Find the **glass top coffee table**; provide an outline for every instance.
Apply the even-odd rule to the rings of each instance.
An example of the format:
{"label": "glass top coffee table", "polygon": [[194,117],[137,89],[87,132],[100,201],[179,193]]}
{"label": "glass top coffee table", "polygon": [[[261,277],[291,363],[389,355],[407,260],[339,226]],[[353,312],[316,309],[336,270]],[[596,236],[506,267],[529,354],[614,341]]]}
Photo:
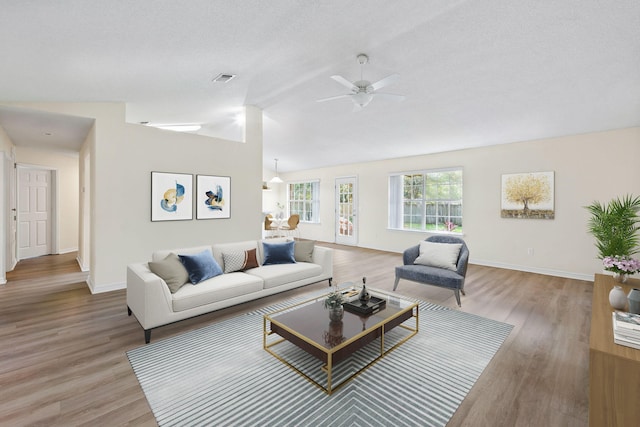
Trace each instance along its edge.
{"label": "glass top coffee table", "polygon": [[[341,321],[333,322],[329,319],[329,311],[323,307],[326,294],[277,311],[265,314],[263,321],[263,347],[268,352],[329,395],[415,335],[418,331],[418,304],[395,295],[374,289],[369,289],[370,295],[385,300],[385,306],[377,312],[369,315],[358,314],[345,310]],[[349,282],[349,286],[339,285],[339,289],[344,293],[353,292],[353,288]],[[339,363],[348,360],[352,363]]]}

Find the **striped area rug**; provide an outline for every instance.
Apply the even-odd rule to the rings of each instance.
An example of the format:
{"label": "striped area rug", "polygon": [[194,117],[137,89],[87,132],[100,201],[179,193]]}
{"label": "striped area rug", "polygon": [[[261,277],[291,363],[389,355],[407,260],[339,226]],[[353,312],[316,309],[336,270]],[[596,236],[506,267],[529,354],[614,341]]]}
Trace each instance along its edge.
{"label": "striped area rug", "polygon": [[[144,346],[127,352],[130,362],[160,426],[445,426],[512,329],[510,325],[424,302],[420,304],[420,332],[330,396],[322,392],[262,349],[262,315],[295,301],[275,305]],[[379,344],[375,342],[340,365],[334,376],[348,375],[359,363],[377,352]],[[293,346],[285,343],[275,346],[312,372],[318,372],[315,360]],[[384,341],[394,339],[388,334]]]}

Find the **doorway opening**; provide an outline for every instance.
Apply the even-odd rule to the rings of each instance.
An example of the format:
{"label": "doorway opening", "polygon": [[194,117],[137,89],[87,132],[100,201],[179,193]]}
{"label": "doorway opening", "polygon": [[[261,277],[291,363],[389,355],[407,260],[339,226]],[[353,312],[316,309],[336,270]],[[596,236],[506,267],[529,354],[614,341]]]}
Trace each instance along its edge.
{"label": "doorway opening", "polygon": [[354,246],[357,244],[357,231],[358,227],[357,208],[357,177],[343,177],[336,179],[335,189],[336,199],[336,209],[335,228],[336,232],[335,239],[335,243]]}

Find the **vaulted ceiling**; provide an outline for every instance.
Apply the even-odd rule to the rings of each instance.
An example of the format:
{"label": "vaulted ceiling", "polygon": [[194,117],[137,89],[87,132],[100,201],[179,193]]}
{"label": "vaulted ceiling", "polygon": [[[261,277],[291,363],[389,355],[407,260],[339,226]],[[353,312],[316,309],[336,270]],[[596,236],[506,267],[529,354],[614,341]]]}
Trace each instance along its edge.
{"label": "vaulted ceiling", "polygon": [[[203,125],[198,133],[232,139],[242,138],[242,122],[237,120],[243,105],[256,105],[264,110],[264,164],[271,169],[277,157],[280,172],[612,129],[640,125],[640,2],[636,0],[582,0],[536,1],[492,0],[457,1],[411,0],[398,1],[194,0],[186,2],[149,0],[88,2],[83,0],[33,1],[0,1],[0,101],[67,102],[107,101],[126,102],[128,122],[157,124],[194,123]],[[338,74],[353,82],[362,76],[371,83],[397,72],[400,79],[382,91],[406,95],[404,102],[376,98],[363,110],[355,113],[350,98],[319,103],[315,100],[349,92],[330,77]],[[15,108],[0,108],[0,123],[18,145],[33,143],[28,123],[18,127]],[[48,117],[81,129],[88,123],[63,116]],[[211,81],[220,72],[237,75],[226,84]],[[371,62],[361,68],[355,57],[366,52]]]}

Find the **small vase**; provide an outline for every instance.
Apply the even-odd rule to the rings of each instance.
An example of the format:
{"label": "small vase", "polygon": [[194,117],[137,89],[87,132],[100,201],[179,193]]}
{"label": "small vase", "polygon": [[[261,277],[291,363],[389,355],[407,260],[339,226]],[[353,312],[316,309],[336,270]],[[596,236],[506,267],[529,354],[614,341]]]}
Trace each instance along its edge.
{"label": "small vase", "polygon": [[344,312],[342,305],[340,305],[340,306],[329,309],[329,317],[332,322],[336,322],[342,320]]}
{"label": "small vase", "polygon": [[366,284],[365,286],[364,283],[361,291],[359,295],[359,301],[364,305],[368,303],[371,297],[369,293],[366,288]]}
{"label": "small vase", "polygon": [[627,275],[623,273],[613,273],[613,276],[614,280],[620,283],[625,283],[627,280]]}
{"label": "small vase", "polygon": [[627,297],[623,290],[621,286],[615,285],[611,290],[609,294],[609,300],[610,304],[614,309],[619,310],[624,310],[626,306],[627,301]]}
{"label": "small vase", "polygon": [[629,312],[636,314],[640,314],[640,289],[634,288],[629,292],[628,297],[629,308]]}

